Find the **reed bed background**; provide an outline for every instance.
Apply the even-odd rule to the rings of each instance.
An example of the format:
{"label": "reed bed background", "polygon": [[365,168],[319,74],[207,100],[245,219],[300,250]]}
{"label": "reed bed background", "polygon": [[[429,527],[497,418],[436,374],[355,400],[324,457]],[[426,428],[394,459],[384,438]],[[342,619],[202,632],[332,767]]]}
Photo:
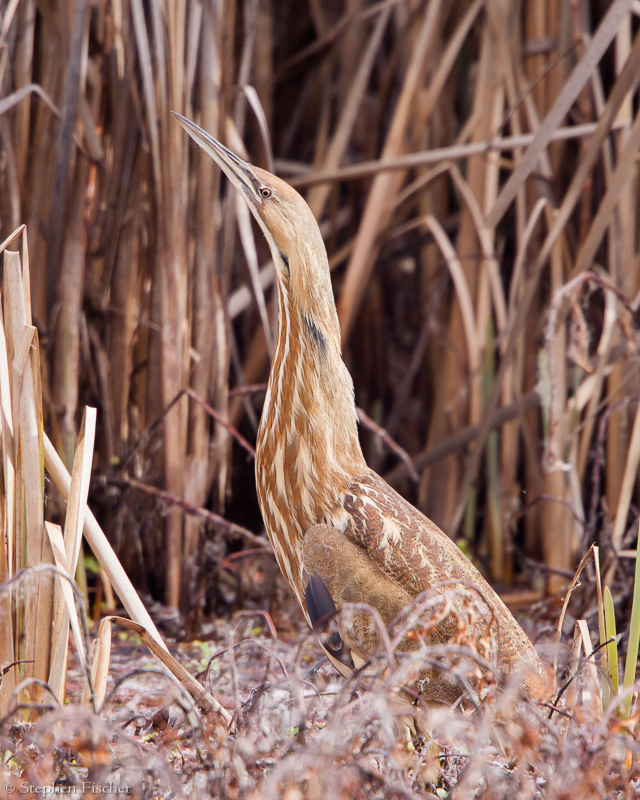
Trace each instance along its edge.
{"label": "reed bed background", "polygon": [[273,169],[303,192],[323,228],[333,272],[347,362],[354,376],[367,459],[453,536],[462,540],[495,582],[507,585],[524,572],[552,594],[568,583],[578,556],[598,540],[608,581],[630,582],[637,512],[640,417],[637,344],[639,271],[637,158],[640,130],[635,93],[640,64],[637,3],[491,0],[301,3],[258,0],[200,3],[85,0],[52,4],[5,0],[0,31],[0,241],[25,222],[29,242],[33,323],[39,329],[44,428],[70,470],[85,403],[98,408],[90,502],[130,576],[141,590],[184,612],[211,611],[237,597],[237,551],[266,552],[255,495],[251,457],[274,329],[273,273],[265,243],[209,158],[191,145],[169,110],[186,114],[254,163]]}
{"label": "reed bed background", "polygon": [[[0,462],[0,729],[4,777],[42,786],[85,779],[131,786],[135,797],[347,798],[637,796],[639,776],[637,650],[640,637],[640,561],[637,554],[640,444],[638,195],[640,8],[635,0],[461,0],[229,1],[0,0]],[[255,495],[252,455],[275,327],[273,270],[265,243],[209,158],[191,144],[169,111],[189,116],[250,161],[273,170],[300,189],[320,221],[329,252],[347,362],[355,380],[363,443],[369,463],[449,532],[516,603],[567,592],[564,604],[539,604],[532,636],[558,640],[546,654],[558,668],[553,696],[560,708],[520,699],[517,686],[484,685],[484,703],[469,695],[457,710],[413,707],[418,734],[411,745],[398,737],[397,687],[410,665],[375,656],[371,672],[344,683],[318,662],[318,645],[291,609],[263,533]],[[146,608],[166,635],[210,634],[186,669],[167,650]],[[140,633],[145,653],[120,652],[114,624]],[[133,620],[104,617],[92,642],[89,623],[121,602]],[[447,653],[450,669],[474,669],[473,657]],[[98,560],[82,557],[81,530]],[[147,647],[161,664],[149,670]]]}

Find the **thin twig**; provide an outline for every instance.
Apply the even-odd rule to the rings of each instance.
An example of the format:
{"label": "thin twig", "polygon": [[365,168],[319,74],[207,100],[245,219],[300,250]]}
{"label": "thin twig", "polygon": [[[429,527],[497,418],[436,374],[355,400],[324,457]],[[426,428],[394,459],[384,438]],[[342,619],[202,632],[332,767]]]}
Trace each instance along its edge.
{"label": "thin twig", "polygon": [[215,525],[222,527],[231,535],[238,535],[255,545],[267,547],[269,542],[244,527],[230,521],[215,513],[203,508],[195,506],[180,498],[173,495],[166,491],[144,483],[134,478],[106,475],[103,480],[109,485],[127,487],[136,489],[169,504],[180,508],[187,513],[201,517]]}
{"label": "thin twig", "polygon": [[551,710],[547,719],[552,719],[554,711],[558,713],[563,713],[556,707],[565,692],[580,672],[585,663],[586,663],[605,646],[616,640],[612,637],[611,639],[601,642],[588,656],[584,656],[580,659],[577,667],[574,672],[563,685],[559,690],[553,703],[548,703],[542,704],[552,709]]}
{"label": "thin twig", "polygon": [[[301,166],[295,167],[292,163],[276,161],[276,166],[279,171],[290,175],[297,172],[288,181],[297,188],[319,183],[352,180],[362,178],[385,171],[395,171],[418,167],[441,162],[446,160],[453,161],[465,159],[475,155],[489,155],[492,151],[517,150],[531,144],[535,137],[535,133],[530,133],[440,148],[384,159],[373,160],[347,166],[334,170],[320,171],[308,170]],[[550,141],[563,141],[586,138],[592,135],[597,127],[597,123],[586,123],[559,129],[551,136]]]}
{"label": "thin twig", "polygon": [[417,483],[419,482],[419,475],[408,452],[398,444],[385,429],[380,426],[362,409],[358,406],[357,413],[360,423],[377,435],[387,446],[393,452],[400,458],[405,465],[411,478]]}
{"label": "thin twig", "polygon": [[131,445],[122,458],[122,464],[126,465],[137,452],[147,446],[149,441],[164,422],[168,414],[184,395],[186,395],[202,406],[207,413],[219,424],[226,429],[251,456],[255,458],[255,449],[232,424],[227,421],[201,397],[188,386],[178,392],[174,398],[169,402],[160,415],[137,441]]}
{"label": "thin twig", "polygon": [[[467,426],[437,446],[412,458],[412,463],[417,469],[421,470],[466,447],[479,435],[484,423]],[[538,406],[540,401],[537,391],[532,391],[512,403],[497,410],[488,421],[487,430],[494,430],[527,411]],[[392,484],[400,478],[407,467],[403,462],[385,475],[385,479]]]}
{"label": "thin twig", "polygon": [[251,456],[253,459],[255,456],[255,449],[237,429],[230,423],[223,418],[221,414],[214,409],[207,401],[202,398],[191,388],[183,390],[189,397],[197,403],[219,424],[228,431]]}

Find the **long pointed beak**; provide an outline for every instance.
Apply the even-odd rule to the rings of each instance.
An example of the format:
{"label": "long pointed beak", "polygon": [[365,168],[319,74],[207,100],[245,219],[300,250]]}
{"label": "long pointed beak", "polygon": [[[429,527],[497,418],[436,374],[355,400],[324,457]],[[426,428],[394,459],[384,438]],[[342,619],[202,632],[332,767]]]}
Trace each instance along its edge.
{"label": "long pointed beak", "polygon": [[176,112],[170,112],[176,117],[184,129],[199,146],[209,154],[247,201],[253,204],[256,208],[262,204],[260,192],[261,185],[249,164],[240,158],[198,125]]}

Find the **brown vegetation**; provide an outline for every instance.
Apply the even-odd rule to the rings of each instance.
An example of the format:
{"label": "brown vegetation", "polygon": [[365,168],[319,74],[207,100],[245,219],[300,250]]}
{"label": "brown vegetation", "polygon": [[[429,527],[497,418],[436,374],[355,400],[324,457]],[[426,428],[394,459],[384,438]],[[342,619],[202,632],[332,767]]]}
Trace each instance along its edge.
{"label": "brown vegetation", "polygon": [[[323,230],[335,279],[345,356],[356,383],[367,460],[476,555],[495,583],[529,580],[534,569],[551,595],[568,583],[576,561],[596,539],[626,642],[640,463],[638,189],[640,35],[635,2],[440,0],[185,3],[106,0],[53,3],[5,0],[0,25],[0,242],[26,222],[30,271],[11,254],[3,264],[2,311],[7,347],[0,347],[3,420],[2,584],[23,567],[53,561],[49,543],[62,535],[43,523],[43,488],[50,497],[47,519],[60,518],[61,501],[43,480],[44,449],[11,449],[7,419],[45,429],[70,472],[86,404],[99,409],[90,502],[136,586],[196,619],[238,604],[279,606],[282,596],[260,532],[251,458],[273,332],[272,271],[265,246],[206,154],[191,146],[169,110],[189,116],[252,162],[274,170],[304,193]],[[423,726],[433,732],[440,760],[403,751],[386,716],[393,678],[354,701],[345,689],[333,706],[310,707],[303,681],[282,688],[300,713],[294,725],[274,721],[281,688],[268,657],[254,683],[233,684],[231,705],[249,702],[245,732],[226,740],[216,720],[186,734],[204,772],[212,762],[230,764],[225,774],[212,772],[211,796],[298,797],[330,796],[429,797],[442,787],[457,796],[632,796],[638,745],[613,713],[602,717],[578,691],[567,732],[532,706],[524,721],[511,716],[508,691],[486,706],[452,714],[424,710]],[[42,631],[64,615],[49,569],[29,578],[24,617],[16,620],[6,588],[0,599],[2,653],[21,642],[25,662],[54,645]],[[64,739],[45,719],[23,739],[25,764],[37,749],[47,770],[64,747],[76,752],[120,746],[123,719],[89,714],[77,720],[75,739]],[[593,570],[587,566],[580,613],[596,631]],[[11,304],[7,285],[28,275],[24,309]],[[252,706],[246,697],[262,681],[270,682]],[[48,621],[30,601],[47,596]],[[26,535],[12,550],[6,530]],[[323,786],[331,763],[336,785]],[[184,733],[172,716],[169,731]]]}
{"label": "brown vegetation", "polygon": [[[521,552],[544,563],[551,591],[561,586],[583,544],[613,527],[613,545],[623,547],[638,453],[629,446],[635,387],[635,154],[637,150],[632,97],[640,50],[625,1],[604,9],[488,2],[319,6],[295,13],[257,1],[217,10],[209,5],[135,2],[59,7],[57,16],[43,14],[32,2],[9,4],[3,24],[1,226],[4,233],[27,221],[31,255],[33,316],[44,345],[45,424],[69,467],[84,400],[98,405],[97,465],[103,488],[92,490],[127,567],[142,587],[187,610],[202,600],[201,552],[204,540],[220,541],[221,525],[202,526],[201,519],[125,485],[130,477],[183,501],[259,527],[249,465],[232,440],[235,427],[253,439],[261,395],[229,393],[265,379],[271,336],[271,274],[264,247],[233,195],[221,204],[218,172],[207,157],[191,147],[168,110],[182,111],[240,151],[244,140],[254,163],[268,163],[273,146],[277,170],[302,189],[323,226],[335,275],[347,362],[352,366],[359,404],[417,460],[469,426],[475,434],[421,470],[417,500],[446,530],[481,546],[495,581],[510,582]],[[488,428],[496,413],[531,396],[536,391],[540,405]],[[392,467],[396,458],[365,433],[369,458],[379,467]],[[396,482],[411,495],[413,485],[395,469]]]}

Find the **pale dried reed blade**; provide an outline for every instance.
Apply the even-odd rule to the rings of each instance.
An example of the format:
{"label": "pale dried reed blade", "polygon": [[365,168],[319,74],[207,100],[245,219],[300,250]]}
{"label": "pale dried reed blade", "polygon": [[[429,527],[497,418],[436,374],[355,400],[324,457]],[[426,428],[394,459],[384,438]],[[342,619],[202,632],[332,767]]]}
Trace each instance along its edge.
{"label": "pale dried reed blade", "polygon": [[[97,637],[91,644],[91,681],[93,693],[94,712],[99,713],[102,708],[106,694],[110,664],[111,648],[112,620],[108,617],[101,620]],[[85,687],[83,694],[83,702],[89,702],[89,688]]]}
{"label": "pale dried reed blade", "polygon": [[67,513],[65,518],[64,537],[66,555],[71,574],[75,574],[79,556],[92,468],[97,413],[95,408],[86,407],[84,413],[75,454],[69,495],[67,502]]}
{"label": "pale dried reed blade", "polygon": [[[618,505],[616,509],[613,530],[611,536],[611,544],[616,551],[621,548],[623,537],[626,530],[627,519],[640,463],[640,403],[638,403],[634,420],[630,443],[629,444]],[[617,565],[615,558],[605,578],[605,584],[610,585]]]}
{"label": "pale dried reed blade", "polygon": [[537,165],[539,158],[550,142],[553,134],[567,114],[579,93],[587,82],[616,34],[622,21],[632,5],[633,0],[614,0],[569,78],[539,128],[532,143],[523,156],[501,192],[487,218],[487,223],[491,228],[496,226],[515,197],[518,190]]}
{"label": "pale dried reed blade", "polygon": [[121,617],[113,616],[104,619],[135,632],[140,636],[142,641],[191,695],[201,708],[206,711],[216,711],[225,721],[227,725],[231,725],[231,716],[220,704],[188,671],[180,662],[166,650],[159,646],[157,642],[150,634],[143,625]]}
{"label": "pale dried reed blade", "polygon": [[267,311],[265,298],[260,279],[258,257],[255,240],[251,223],[251,212],[242,197],[238,194],[235,198],[236,206],[236,216],[239,234],[250,275],[255,298],[268,348],[271,353],[273,349],[273,339]]}
{"label": "pale dried reed blade", "polygon": [[11,94],[0,99],[0,115],[4,114],[12,108],[20,103],[27,98],[30,94],[34,94],[42,99],[47,106],[54,114],[59,115],[59,111],[56,105],[42,88],[42,87],[36,84],[30,84],[27,86],[22,87]]}
{"label": "pale dried reed blade", "polygon": [[[0,393],[1,425],[2,464],[3,496],[2,502],[3,514],[2,524],[5,534],[3,541],[6,545],[5,557],[0,568],[3,570],[0,583],[13,575],[14,569],[15,534],[15,452],[11,392],[11,385],[8,360],[7,343],[5,335],[4,314],[0,307]],[[0,293],[0,302],[2,297]]]}
{"label": "pale dried reed blade", "polygon": [[601,201],[586,238],[582,244],[577,256],[573,274],[577,274],[590,267],[604,235],[608,227],[613,213],[631,180],[634,174],[634,166],[640,146],[640,113],[639,111],[624,141],[624,146],[620,154],[616,168],[611,178],[605,194]]}
{"label": "pale dried reed blade", "polygon": [[[26,225],[21,224],[6,237],[0,244],[0,255],[9,247],[9,245],[24,234],[26,234]],[[25,242],[23,238],[23,243],[22,248],[24,252],[25,246]]]}
{"label": "pale dried reed blade", "polygon": [[[602,688],[603,682],[599,681],[598,671],[594,659],[593,653],[594,651],[587,622],[583,619],[576,621],[577,631],[580,637],[585,658],[588,658],[587,671],[587,690],[592,700],[590,705],[593,713],[598,713],[602,708]],[[578,663],[574,666],[579,668],[579,653],[578,656]],[[605,681],[603,685],[607,685]]]}
{"label": "pale dried reed blade", "polygon": [[[606,640],[606,632],[604,616],[604,606],[600,568],[599,553],[599,546],[593,545],[595,576],[597,599],[598,627],[599,631],[600,659],[603,662],[606,670],[606,651],[603,647]],[[601,710],[605,711],[611,700],[611,694],[610,687],[607,681],[603,679],[601,689]]]}
{"label": "pale dried reed blade", "polygon": [[[37,330],[31,326],[24,294],[24,280],[19,253],[4,251],[4,319],[8,336],[7,349],[11,366],[12,417],[14,421],[14,436],[16,479],[16,540],[14,569],[53,562],[52,556],[44,528],[43,511],[42,430],[42,416],[39,357]],[[46,682],[50,656],[53,583],[50,575],[40,572],[34,579],[35,591],[23,591],[20,597],[16,634],[22,643],[19,657],[34,662],[24,667],[25,674]],[[41,690],[32,687],[35,697],[41,696]]]}
{"label": "pale dried reed blade", "polygon": [[[121,601],[133,619],[145,627],[160,647],[166,648],[164,642],[135,590],[106,537],[89,508],[85,510],[84,535],[97,558],[107,574]],[[64,499],[68,499],[71,485],[71,477],[55,449],[45,433],[44,438],[44,462],[48,473]]]}
{"label": "pale dried reed blade", "polygon": [[565,595],[560,615],[558,621],[556,636],[556,650],[554,658],[554,680],[557,680],[557,671],[560,648],[560,644],[562,633],[562,628],[570,599],[574,589],[578,585],[580,576],[583,570],[592,554],[593,548],[593,544],[582,558],[575,572],[572,580]]}
{"label": "pale dried reed blade", "polygon": [[[18,543],[16,521],[16,479],[15,474],[16,452],[14,436],[12,386],[9,368],[9,343],[5,336],[4,313],[5,304],[4,299],[0,293],[1,306],[0,311],[0,387],[2,470],[2,543],[0,547],[0,583],[4,582],[13,575],[16,567],[15,553]],[[11,664],[16,660],[16,653],[14,637],[14,619],[11,611],[12,605],[13,590],[9,589],[0,594],[0,618],[4,620],[0,637],[0,663]],[[17,682],[15,669],[10,669],[3,675],[0,684],[0,708],[3,714],[7,711],[11,696]],[[19,236],[23,236],[23,263],[28,264],[28,254],[26,250],[25,226],[19,226],[0,246],[0,254]],[[31,319],[28,301],[25,306],[25,317]]]}
{"label": "pale dried reed blade", "polygon": [[80,621],[78,617],[73,590],[66,576],[71,577],[65,549],[65,544],[60,526],[47,521],[45,525],[55,560],[56,567],[64,574],[57,576],[56,585],[60,591],[62,603],[62,608],[54,619],[51,634],[51,661],[48,680],[48,684],[60,702],[64,703],[67,667],[69,624],[74,637],[78,657],[83,675],[86,675],[86,657],[85,644]]}
{"label": "pale dried reed blade", "polygon": [[442,254],[452,279],[460,306],[465,334],[469,369],[471,373],[477,373],[480,362],[480,353],[479,338],[471,296],[464,271],[454,247],[441,225],[433,216],[427,215],[424,221],[433,234]]}
{"label": "pale dried reed blade", "polygon": [[[356,180],[387,171],[399,171],[443,162],[464,160],[474,156],[504,151],[517,151],[533,142],[536,134],[523,133],[515,135],[441,147],[410,153],[392,158],[366,161],[329,170],[308,168],[282,161],[275,163],[282,173],[290,175],[288,182],[297,188],[328,182]],[[557,128],[551,139],[552,143],[592,137],[599,128],[599,123],[584,123],[579,125]]]}
{"label": "pale dried reed blade", "polygon": [[[13,432],[10,395],[10,385],[2,310],[0,305],[0,443],[2,454],[2,464],[0,508],[0,585],[8,580],[13,573],[13,557],[15,545],[15,482]],[[8,665],[15,662],[14,631],[13,617],[11,611],[11,590],[7,589],[0,593],[0,619],[4,620],[0,628],[0,664]],[[0,684],[0,713],[4,714],[8,710],[10,698],[16,684],[14,669],[9,669],[2,677]]]}
{"label": "pale dried reed blade", "polygon": [[[500,334],[505,330],[507,321],[507,311],[506,301],[494,247],[495,230],[488,228],[485,223],[478,197],[470,185],[464,178],[456,165],[452,164],[450,168],[450,174],[463,199],[474,226],[476,235],[480,244],[482,252],[482,266],[487,273],[490,287],[494,313],[497,326],[497,333]],[[459,247],[460,252],[467,252],[466,248]]]}
{"label": "pale dried reed blade", "polygon": [[604,295],[605,304],[602,330],[597,349],[596,365],[590,386],[590,394],[585,415],[584,427],[580,436],[577,469],[580,480],[584,478],[591,445],[593,431],[597,418],[597,411],[603,385],[606,377],[610,351],[614,338],[614,333],[617,321],[617,302],[614,293],[609,290],[605,290]]}
{"label": "pale dried reed blade", "polygon": [[[26,226],[21,226],[18,230],[21,235],[21,246],[20,251],[21,257],[22,279],[22,285],[25,309],[25,313],[27,324],[32,324],[31,289],[31,269],[30,264],[27,231]],[[40,379],[38,372],[38,380]]]}
{"label": "pale dried reed blade", "polygon": [[266,169],[270,172],[274,172],[272,149],[269,130],[265,112],[259,97],[254,87],[249,85],[245,85],[241,88],[258,122],[266,156]]}
{"label": "pale dried reed blade", "polygon": [[[28,396],[32,394],[27,403],[21,404],[21,412],[25,413],[18,421],[18,440],[22,431],[22,420],[27,420],[30,433],[30,459],[29,475],[24,473],[25,486],[23,495],[24,501],[34,506],[26,516],[32,519],[27,524],[27,541],[30,545],[29,564],[53,564],[53,555],[44,527],[44,475],[42,394],[40,358],[37,329],[26,326],[23,339],[26,345],[28,340],[28,354],[25,346],[25,366],[22,374],[26,376],[30,370],[33,388],[28,390]],[[50,657],[54,582],[53,576],[46,572],[39,574],[37,582],[35,639],[36,665],[41,664],[41,672],[45,674]],[[16,352],[14,360],[14,370],[19,363],[20,353]],[[18,465],[22,448],[19,441]],[[31,535],[28,529],[33,525]],[[23,391],[26,385],[24,381],[22,385]],[[21,472],[18,466],[17,475]]]}
{"label": "pale dried reed blade", "polygon": [[[75,454],[65,521],[63,546],[65,555],[63,563],[58,551],[54,548],[55,563],[71,575],[75,575],[81,546],[87,498],[89,489],[95,436],[96,409],[87,407],[84,413]],[[60,579],[56,585],[61,588],[56,594],[54,621],[53,651],[50,684],[62,702],[64,693],[64,677],[66,673],[69,621],[76,639],[81,634],[77,617],[70,616],[69,607],[70,586],[66,580]],[[57,532],[48,527],[49,539],[58,546]],[[84,654],[84,645],[78,650]]]}
{"label": "pale dried reed blade", "polygon": [[[401,184],[403,174],[383,173],[376,176],[368,196],[353,251],[350,259],[338,305],[338,312],[344,340],[347,339],[372,269],[377,249],[376,242],[382,229],[388,224],[388,215],[391,203]],[[436,34],[438,21],[440,17],[441,0],[433,0],[429,5],[414,45],[382,154],[382,158],[393,157],[407,147],[406,136],[416,94],[420,87],[424,72],[424,65],[433,39]]]}
{"label": "pale dried reed blade", "polygon": [[78,409],[78,388],[80,384],[80,332],[84,294],[86,246],[85,194],[89,171],[89,161],[83,157],[78,159],[72,180],[71,200],[67,211],[58,284],[55,288],[58,306],[53,343],[52,392],[61,430],[64,460],[70,466],[72,462],[77,436],[76,414]]}
{"label": "pale dried reed blade", "polygon": [[[357,117],[382,39],[390,18],[391,7],[382,10],[351,85],[340,116],[322,164],[322,171],[334,169],[338,167],[347,148]],[[311,210],[318,219],[322,216],[331,188],[330,183],[312,188],[307,199]]]}

